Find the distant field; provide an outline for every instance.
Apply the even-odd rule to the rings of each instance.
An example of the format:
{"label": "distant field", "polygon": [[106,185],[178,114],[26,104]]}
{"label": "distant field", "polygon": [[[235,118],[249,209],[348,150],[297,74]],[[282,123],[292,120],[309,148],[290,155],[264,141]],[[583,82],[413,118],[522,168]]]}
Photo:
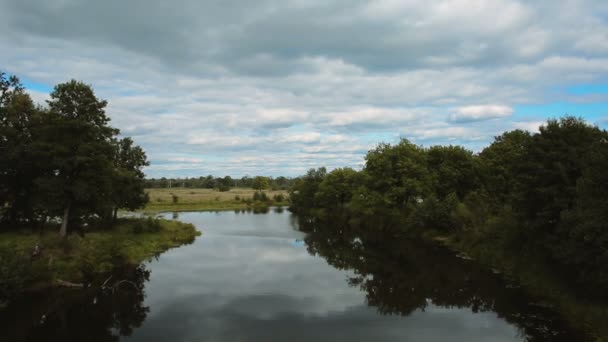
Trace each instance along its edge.
{"label": "distant field", "polygon": [[[212,210],[225,210],[246,208],[247,204],[241,199],[252,199],[255,190],[248,188],[235,188],[225,192],[209,189],[183,188],[155,188],[146,190],[150,197],[150,201],[144,211],[163,211]],[[271,190],[265,190],[266,195],[271,199],[276,195],[282,194],[287,199],[288,193],[284,190],[273,191]],[[173,203],[173,195],[178,197],[177,203]],[[286,201],[274,204],[278,205],[287,205]],[[239,199],[235,199],[238,195]]]}

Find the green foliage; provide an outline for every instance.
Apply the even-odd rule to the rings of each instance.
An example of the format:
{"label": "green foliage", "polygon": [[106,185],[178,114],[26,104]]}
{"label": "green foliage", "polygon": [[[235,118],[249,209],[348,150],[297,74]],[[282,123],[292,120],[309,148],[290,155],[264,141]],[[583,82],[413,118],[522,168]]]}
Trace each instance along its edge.
{"label": "green foliage", "polygon": [[282,176],[276,178],[268,177],[263,177],[257,180],[258,184],[254,186],[254,181],[257,177],[244,176],[239,179],[230,179],[227,184],[226,177],[215,177],[209,175],[192,178],[174,178],[168,179],[164,177],[158,178],[150,178],[145,180],[145,188],[168,188],[170,183],[172,188],[180,187],[191,188],[219,189],[221,187],[227,191],[228,188],[254,188],[258,190],[270,189],[275,190],[288,190],[293,183],[293,179]]}
{"label": "green foliage", "polygon": [[512,203],[523,189],[519,175],[522,167],[526,159],[526,154],[532,142],[532,135],[528,132],[520,130],[513,130],[496,137],[494,142],[480,153],[477,161],[477,165],[484,189],[493,195],[489,199],[495,206],[500,207],[501,203]]}
{"label": "green foliage", "polygon": [[280,203],[285,201],[285,196],[282,194],[275,194],[273,197],[273,201],[278,202]]}
{"label": "green foliage", "polygon": [[155,233],[159,232],[162,228],[162,224],[159,220],[149,217],[143,221],[142,219],[138,220],[134,220],[131,225],[131,230],[134,234],[151,233]]}
{"label": "green foliage", "polygon": [[[442,200],[439,200],[434,197],[429,197],[418,203],[412,213],[411,217],[408,220],[408,227],[417,230],[431,230],[443,232],[448,232],[460,229],[455,216],[455,212],[459,206],[458,198],[456,194],[452,193]],[[461,212],[464,208],[460,208]]]}
{"label": "green foliage", "polygon": [[[170,248],[190,243],[200,234],[193,225],[174,221],[144,218],[140,219],[118,219],[113,226],[89,232],[83,237],[73,234],[64,239],[51,232],[40,235],[13,233],[0,233],[0,303],[16,296],[37,283],[47,283],[54,280],[62,280],[74,282],[91,282],[93,279],[129,264],[135,265]],[[40,253],[36,256],[31,255],[36,245],[40,245]]]}
{"label": "green foliage", "polygon": [[441,199],[445,198],[454,193],[460,199],[464,198],[469,192],[477,188],[479,183],[475,162],[472,152],[458,146],[453,146],[434,146],[427,150],[427,167],[433,178],[433,194]]}
{"label": "green foliage", "polygon": [[397,230],[420,233],[439,232],[474,245],[487,246],[498,254],[506,252],[528,254],[547,261],[570,284],[585,288],[586,295],[608,299],[608,294],[600,290],[608,285],[608,228],[608,133],[577,118],[565,117],[558,120],[549,120],[536,135],[519,130],[504,133],[478,155],[458,146],[435,146],[425,149],[404,139],[395,145],[381,144],[367,154],[365,167],[360,173],[350,169],[336,169],[328,174],[324,168],[311,170],[304,176],[296,179],[290,192],[291,210],[301,215],[322,219],[334,215],[357,226],[372,227],[380,231]]}
{"label": "green foliage", "polygon": [[141,169],[149,164],[144,153],[130,138],[118,138],[119,131],[109,125],[110,118],[105,113],[106,101],[98,99],[90,86],[74,80],[56,86],[50,95],[47,109],[36,108],[16,77],[8,77],[0,71],[0,164],[0,204],[0,222],[10,227],[43,224],[47,217],[61,217],[63,222],[60,232],[62,236],[66,236],[69,222],[75,227],[86,225],[102,219],[116,218],[116,213],[119,208],[132,210],[143,207],[149,199],[144,191],[144,175]]}
{"label": "green foliage", "polygon": [[408,204],[416,202],[419,198],[424,198],[431,193],[432,185],[432,178],[427,166],[427,155],[422,147],[412,144],[406,139],[402,139],[397,145],[381,144],[367,154],[365,170],[368,176],[369,183],[367,185],[371,190],[381,194],[384,205],[390,208],[403,209]]}
{"label": "green foliage", "polygon": [[223,178],[219,178],[218,181],[218,190],[222,192],[230,191],[230,190],[233,185],[233,181],[231,177],[230,176],[226,176]]}
{"label": "green foliage", "polygon": [[268,178],[266,177],[260,176],[256,176],[253,180],[252,184],[252,188],[256,190],[261,190],[259,191],[266,189],[270,187],[270,183]]}
{"label": "green foliage", "polygon": [[323,180],[319,185],[314,199],[318,206],[331,209],[336,208],[343,208],[350,202],[353,195],[360,183],[359,173],[353,169],[347,168],[336,169],[326,175]]}
{"label": "green foliage", "polygon": [[325,166],[318,169],[310,169],[305,176],[303,176],[295,180],[294,184],[289,191],[289,195],[291,202],[290,210],[297,212],[304,212],[317,207],[315,200],[315,196],[319,186],[323,180],[327,173]]}
{"label": "green foliage", "polygon": [[269,200],[269,199],[266,193],[262,191],[256,191],[253,195],[253,201],[268,202]]}

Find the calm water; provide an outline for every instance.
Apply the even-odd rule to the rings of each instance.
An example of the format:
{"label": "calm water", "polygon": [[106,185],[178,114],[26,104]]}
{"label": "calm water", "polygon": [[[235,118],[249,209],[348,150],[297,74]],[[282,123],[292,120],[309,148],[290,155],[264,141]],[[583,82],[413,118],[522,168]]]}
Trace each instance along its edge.
{"label": "calm water", "polygon": [[179,213],[178,220],[195,224],[204,234],[193,244],[171,250],[135,270],[126,270],[122,277],[131,281],[115,290],[63,291],[29,297],[0,313],[0,328],[5,341],[70,341],[288,341],[584,341],[585,337],[567,328],[565,323],[544,305],[526,296],[521,290],[473,262],[458,257],[441,248],[426,246],[395,237],[367,236],[363,234],[333,227],[305,234],[299,231],[290,213],[286,211],[263,214],[224,212]]}

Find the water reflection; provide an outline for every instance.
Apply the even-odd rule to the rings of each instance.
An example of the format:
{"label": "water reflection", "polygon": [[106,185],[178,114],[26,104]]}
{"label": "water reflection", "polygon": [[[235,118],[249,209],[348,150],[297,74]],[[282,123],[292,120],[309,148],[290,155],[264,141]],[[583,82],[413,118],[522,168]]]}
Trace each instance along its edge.
{"label": "water reflection", "polygon": [[[192,223],[204,233],[193,244],[170,250],[154,261],[113,279],[129,279],[135,286],[124,284],[116,291],[95,289],[53,292],[29,297],[0,313],[0,335],[3,341],[174,341],[302,341],[419,341],[423,342],[450,341],[480,342],[485,341],[586,341],[583,336],[567,329],[565,324],[547,309],[533,305],[526,294],[473,262],[460,259],[443,249],[424,245],[393,235],[358,229],[336,223],[323,225],[308,221],[301,225],[290,213],[273,210],[264,216],[251,211],[234,212],[185,212],[178,214],[181,221]],[[164,213],[163,217],[172,219],[173,213]]]}
{"label": "water reflection", "polygon": [[366,293],[367,303],[382,314],[408,316],[416,311],[425,310],[431,306],[449,308],[469,308],[473,313],[494,312],[501,318],[517,327],[520,335],[527,341],[584,341],[589,339],[584,334],[570,330],[563,319],[540,303],[536,303],[515,284],[509,282],[473,261],[457,257],[450,251],[437,245],[409,239],[391,232],[374,230],[370,227],[352,227],[336,221],[308,221],[300,226],[309,233],[305,240],[310,254],[321,256],[338,269],[353,271],[355,275],[347,279],[349,285],[358,287]]}
{"label": "water reflection", "polygon": [[104,286],[99,285],[86,289],[71,290],[67,289],[58,289],[53,291],[28,295],[24,300],[15,302],[0,313],[0,329],[3,341],[104,341],[118,341],[121,336],[128,336],[145,321],[150,308],[144,305],[145,292],[144,285],[149,278],[150,272],[143,266],[134,267],[126,267],[113,275],[114,282],[110,279]]}

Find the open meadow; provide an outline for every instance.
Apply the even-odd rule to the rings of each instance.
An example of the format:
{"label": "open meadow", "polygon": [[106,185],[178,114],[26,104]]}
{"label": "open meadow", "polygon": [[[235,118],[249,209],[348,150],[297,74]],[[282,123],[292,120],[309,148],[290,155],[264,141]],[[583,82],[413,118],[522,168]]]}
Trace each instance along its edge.
{"label": "open meadow", "polygon": [[[144,210],[148,212],[161,211],[180,211],[203,210],[222,210],[243,209],[248,207],[253,200],[256,190],[249,188],[234,188],[229,191],[221,192],[214,189],[182,188],[153,188],[151,189],[145,189],[151,199]],[[264,192],[268,198],[270,205],[287,205],[288,192],[284,190],[265,190]]]}

